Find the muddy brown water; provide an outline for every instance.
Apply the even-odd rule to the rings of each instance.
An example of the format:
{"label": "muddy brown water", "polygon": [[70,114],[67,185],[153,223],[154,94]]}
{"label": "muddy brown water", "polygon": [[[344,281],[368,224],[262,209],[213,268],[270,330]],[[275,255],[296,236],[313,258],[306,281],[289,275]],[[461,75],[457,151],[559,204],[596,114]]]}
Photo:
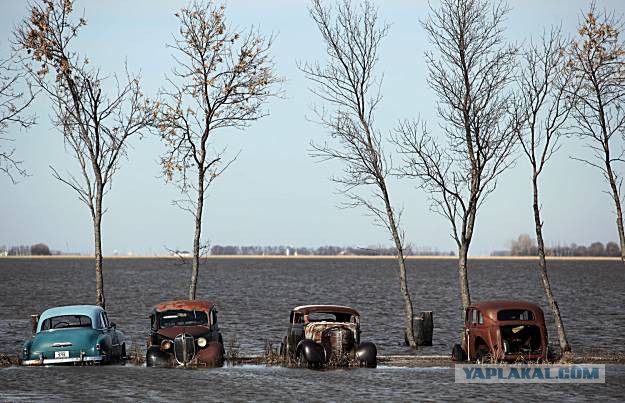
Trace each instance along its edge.
{"label": "muddy brown water", "polygon": [[[403,400],[444,399],[479,397],[488,388],[494,399],[508,397],[519,385],[455,385],[450,367],[361,369],[318,371],[258,366],[247,366],[194,370],[158,370],[129,365],[89,368],[0,368],[0,400],[88,399],[92,397],[161,400],[202,398],[212,400],[361,400],[378,399]],[[285,332],[290,308],[299,304],[326,303],[349,305],[361,311],[362,339],[376,342],[380,355],[412,354],[402,343],[402,307],[394,260],[237,259],[208,261],[201,269],[197,297],[215,301],[218,306],[220,325],[226,344],[235,337],[240,347],[240,355],[262,354],[266,341],[277,347]],[[625,270],[619,261],[552,261],[549,268],[552,284],[575,352],[581,354],[625,353],[625,312],[622,307],[625,283]],[[0,352],[14,354],[30,334],[29,315],[53,306],[93,302],[94,277],[92,261],[87,259],[0,259]],[[191,268],[172,259],[107,259],[104,271],[108,315],[133,343],[144,349],[149,323],[147,316],[152,305],[164,300],[185,298]],[[455,261],[442,259],[408,261],[409,284],[416,311],[431,309],[434,313],[434,346],[419,349],[418,354],[433,355],[448,354],[462,327]],[[546,306],[534,260],[472,260],[469,271],[473,299],[527,299]],[[583,401],[589,398],[622,399],[625,394],[625,365],[609,365],[606,371],[607,385],[523,385],[523,395],[512,394],[521,400],[568,399]],[[546,310],[551,343],[557,342],[550,313]]]}

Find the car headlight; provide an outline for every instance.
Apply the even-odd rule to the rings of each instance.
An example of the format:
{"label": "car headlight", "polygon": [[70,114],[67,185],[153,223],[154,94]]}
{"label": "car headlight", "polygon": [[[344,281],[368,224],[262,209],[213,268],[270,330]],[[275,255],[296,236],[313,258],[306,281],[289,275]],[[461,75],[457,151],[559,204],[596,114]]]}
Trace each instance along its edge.
{"label": "car headlight", "polygon": [[201,337],[197,339],[197,345],[202,348],[206,346],[207,344],[207,340],[205,338]]}
{"label": "car headlight", "polygon": [[161,343],[161,348],[164,350],[169,350],[171,348],[172,344],[173,343],[169,340],[163,340]]}

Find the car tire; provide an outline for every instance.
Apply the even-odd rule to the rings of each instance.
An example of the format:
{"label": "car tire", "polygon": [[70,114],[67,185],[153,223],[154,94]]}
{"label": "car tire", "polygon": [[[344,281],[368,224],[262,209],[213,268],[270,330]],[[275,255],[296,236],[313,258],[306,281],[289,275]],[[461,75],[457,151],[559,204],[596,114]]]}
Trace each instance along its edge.
{"label": "car tire", "polygon": [[490,356],[487,349],[483,348],[478,348],[476,352],[476,364],[478,364],[482,365],[486,363],[490,362]]}
{"label": "car tire", "polygon": [[466,355],[460,344],[455,344],[452,348],[451,356],[451,360],[455,362],[464,362],[466,359]]}
{"label": "car tire", "polygon": [[297,366],[299,367],[310,366],[310,364],[306,359],[303,351],[299,350],[296,355],[295,361]]}

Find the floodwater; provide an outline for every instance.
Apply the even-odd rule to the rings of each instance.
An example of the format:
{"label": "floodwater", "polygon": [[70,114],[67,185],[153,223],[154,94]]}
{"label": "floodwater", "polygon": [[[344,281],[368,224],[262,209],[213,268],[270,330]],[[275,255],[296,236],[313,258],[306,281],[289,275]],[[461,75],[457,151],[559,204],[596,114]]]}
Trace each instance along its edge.
{"label": "floodwater", "polygon": [[[15,367],[0,370],[0,400],[91,400],[96,397],[108,400],[133,399],[160,400],[306,400],[450,400],[488,397],[497,400],[554,400],[623,399],[625,395],[625,365],[607,365],[605,385],[455,385],[451,367],[354,369],[321,371],[258,366],[242,366],[213,369],[167,370],[126,365],[102,367],[27,368]],[[201,268],[197,298],[214,300],[218,306],[220,325],[226,345],[235,338],[240,347],[240,355],[262,354],[266,341],[277,347],[285,332],[290,308],[300,304],[325,303],[350,305],[361,312],[362,340],[376,342],[380,354],[412,354],[403,344],[402,309],[396,266],[394,260],[306,259],[211,259]],[[625,312],[622,307],[625,270],[618,261],[553,261],[549,268],[553,289],[559,303],[573,349],[580,354],[625,353]],[[0,351],[13,355],[30,335],[29,315],[53,306],[94,302],[94,277],[92,260],[86,259],[0,259]],[[151,306],[162,300],[186,298],[190,268],[172,259],[105,259],[105,289],[109,316],[134,344],[143,350],[149,327],[148,314]],[[416,354],[432,355],[449,354],[451,345],[457,341],[462,327],[455,260],[412,260],[408,262],[409,285],[416,311],[430,310],[434,311],[434,346],[421,348]],[[472,260],[469,271],[473,300],[492,299],[522,299],[535,301],[546,308],[534,260]],[[546,312],[551,342],[557,341],[550,315]]]}

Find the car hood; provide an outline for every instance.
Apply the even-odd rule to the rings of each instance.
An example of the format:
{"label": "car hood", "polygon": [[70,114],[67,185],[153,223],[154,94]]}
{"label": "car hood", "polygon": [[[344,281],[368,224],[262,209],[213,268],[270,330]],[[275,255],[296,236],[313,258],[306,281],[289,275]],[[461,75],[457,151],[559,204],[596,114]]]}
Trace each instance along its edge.
{"label": "car hood", "polygon": [[210,331],[209,327],[205,326],[176,326],[172,327],[164,328],[159,329],[157,333],[160,335],[170,339],[174,339],[178,335],[184,333],[192,335],[194,337],[198,337],[204,335]]}
{"label": "car hood", "polygon": [[350,330],[356,334],[357,330],[357,325],[352,323],[336,322],[313,322],[305,325],[304,331],[306,339],[310,339],[317,342],[321,342],[322,334],[325,330],[333,328],[338,328]]}
{"label": "car hood", "polygon": [[55,343],[59,343],[68,344],[63,348],[71,350],[92,348],[97,342],[97,340],[100,335],[100,331],[90,328],[74,328],[72,329],[62,329],[42,331],[36,334],[32,340],[31,347],[30,346],[31,351],[45,351],[62,349],[62,347],[54,346]]}

